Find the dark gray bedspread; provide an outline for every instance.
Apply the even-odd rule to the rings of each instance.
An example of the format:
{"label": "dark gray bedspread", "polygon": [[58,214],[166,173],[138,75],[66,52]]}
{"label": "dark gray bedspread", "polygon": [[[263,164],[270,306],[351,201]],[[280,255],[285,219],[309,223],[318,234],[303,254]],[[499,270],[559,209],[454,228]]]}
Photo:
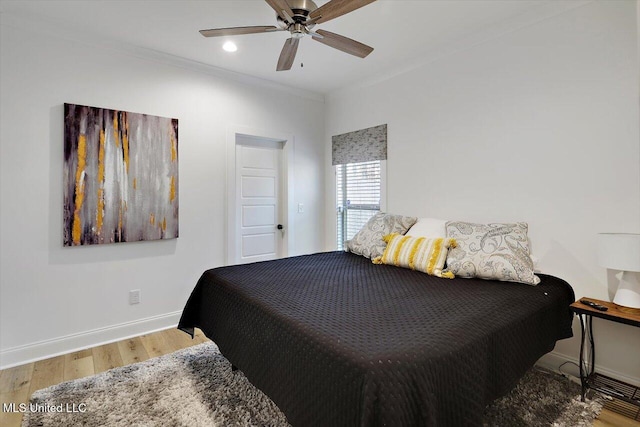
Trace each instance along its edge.
{"label": "dark gray bedspread", "polygon": [[187,303],[178,327],[191,334],[196,326],[218,345],[223,355],[274,401],[294,426],[481,426],[484,407],[494,399],[508,392],[537,359],[554,348],[556,340],[572,336],[572,314],[568,307],[574,300],[573,290],[564,280],[543,274],[539,286],[471,279],[443,279],[397,267],[373,264],[368,259],[345,252],[330,252],[259,263],[211,269],[203,274]]}

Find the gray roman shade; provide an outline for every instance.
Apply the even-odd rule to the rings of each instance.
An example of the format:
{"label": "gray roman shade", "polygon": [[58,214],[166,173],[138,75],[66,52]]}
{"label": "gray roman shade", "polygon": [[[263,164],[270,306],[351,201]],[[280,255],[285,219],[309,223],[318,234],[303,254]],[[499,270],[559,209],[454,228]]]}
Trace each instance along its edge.
{"label": "gray roman shade", "polygon": [[379,160],[386,160],[387,156],[387,124],[377,126],[334,136],[332,138],[332,165],[336,165],[354,163],[358,163]]}

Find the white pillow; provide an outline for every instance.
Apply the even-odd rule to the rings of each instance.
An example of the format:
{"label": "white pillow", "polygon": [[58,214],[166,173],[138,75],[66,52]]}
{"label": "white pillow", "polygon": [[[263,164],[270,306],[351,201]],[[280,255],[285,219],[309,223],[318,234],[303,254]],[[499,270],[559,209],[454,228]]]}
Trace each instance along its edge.
{"label": "white pillow", "polygon": [[442,220],[434,218],[419,218],[417,222],[407,231],[406,236],[434,238],[446,237],[446,224],[447,220]]}

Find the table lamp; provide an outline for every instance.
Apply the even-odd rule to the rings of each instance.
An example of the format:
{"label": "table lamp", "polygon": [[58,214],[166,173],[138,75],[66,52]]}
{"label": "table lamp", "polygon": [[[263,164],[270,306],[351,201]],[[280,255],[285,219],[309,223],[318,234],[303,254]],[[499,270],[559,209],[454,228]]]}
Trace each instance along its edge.
{"label": "table lamp", "polygon": [[630,311],[636,312],[640,312],[640,281],[638,272],[640,272],[640,234],[626,233],[602,233],[598,235],[598,258],[599,264],[609,269],[619,270],[623,271],[613,302],[617,305],[631,309]]}

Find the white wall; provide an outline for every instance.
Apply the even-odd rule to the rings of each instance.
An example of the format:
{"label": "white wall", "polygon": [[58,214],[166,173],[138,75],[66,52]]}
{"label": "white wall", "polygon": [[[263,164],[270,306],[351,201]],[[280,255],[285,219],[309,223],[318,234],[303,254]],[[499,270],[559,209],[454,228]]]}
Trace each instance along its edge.
{"label": "white wall", "polygon": [[[1,39],[0,242],[0,365],[5,366],[52,354],[174,325],[201,272],[224,263],[227,130],[233,127],[295,136],[293,175],[296,181],[293,204],[304,203],[306,212],[292,215],[295,239],[292,255],[317,251],[323,247],[324,104],[322,96],[223,77],[218,73],[129,48],[100,47],[80,34],[75,39],[54,29],[38,31],[46,26],[3,15]],[[179,173],[180,237],[175,240],[67,248],[62,247],[63,106],[67,102],[179,118]],[[128,290],[141,289],[141,305],[128,305]]]}
{"label": "white wall", "polygon": [[[577,298],[584,295],[608,300],[608,287],[616,284],[614,275],[596,264],[596,233],[609,231],[640,232],[640,163],[637,14],[635,1],[598,1],[535,21],[487,41],[460,49],[397,76],[327,97],[327,187],[333,184],[330,163],[330,136],[383,123],[388,123],[388,212],[481,222],[528,221],[534,254],[540,259],[540,270],[564,278],[573,286]],[[640,328],[595,320],[597,360],[601,368],[640,384]],[[559,342],[555,349],[558,360],[578,358],[578,338]],[[327,192],[327,248],[334,247],[335,205],[332,193]],[[581,334],[576,320],[574,334]]]}

